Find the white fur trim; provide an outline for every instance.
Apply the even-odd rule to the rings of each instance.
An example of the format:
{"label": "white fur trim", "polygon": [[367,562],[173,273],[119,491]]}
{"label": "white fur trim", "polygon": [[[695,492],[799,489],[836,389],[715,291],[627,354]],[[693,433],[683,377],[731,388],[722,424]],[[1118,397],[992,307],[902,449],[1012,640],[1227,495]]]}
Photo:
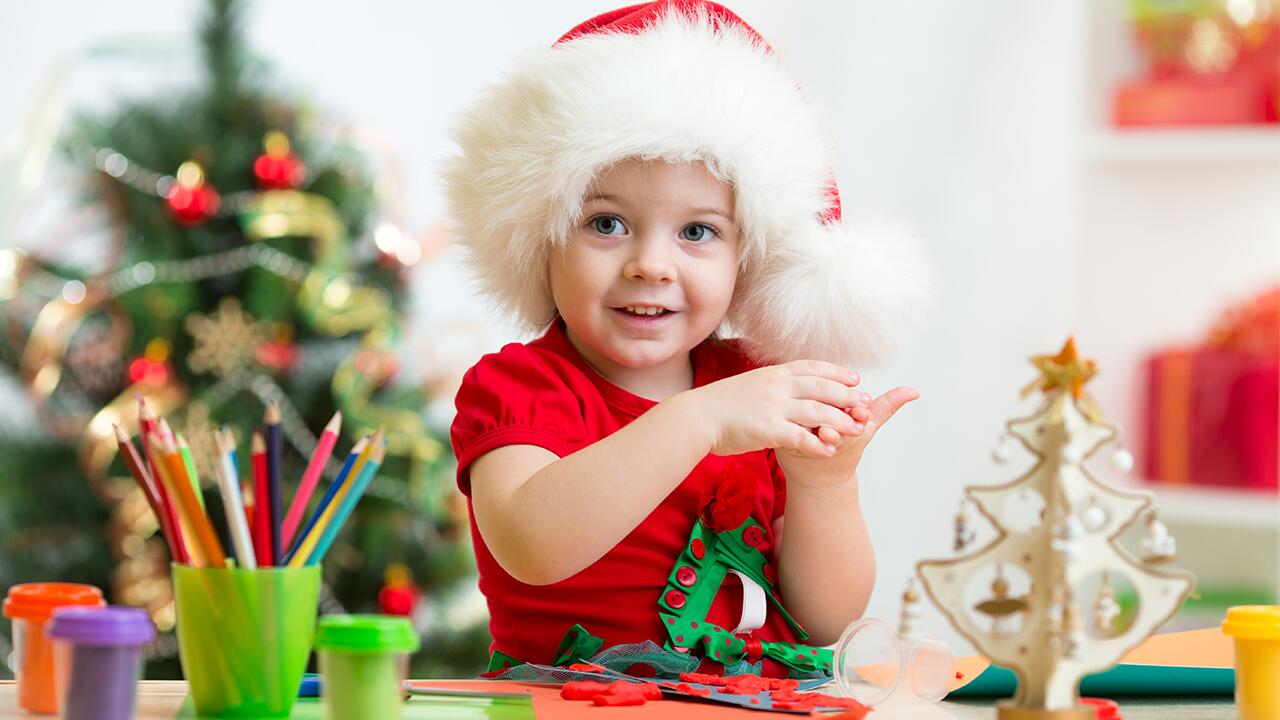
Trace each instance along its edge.
{"label": "white fur trim", "polygon": [[758,361],[781,362],[798,359],[819,359],[859,368],[881,364],[894,355],[932,300],[932,268],[907,230],[888,221],[870,221],[862,223],[813,224],[775,246],[737,305],[731,322],[742,334],[749,353]]}
{"label": "white fur trim", "polygon": [[[505,81],[488,88],[463,115],[454,135],[461,152],[446,162],[445,178],[451,215],[470,264],[485,291],[529,330],[543,329],[556,315],[546,270],[549,244],[563,242],[580,214],[582,198],[599,170],[627,158],[701,161],[733,186],[742,247],[743,281],[729,321],[769,357],[779,357],[783,348],[821,350],[823,357],[876,355],[871,344],[887,340],[894,322],[866,317],[875,312],[898,309],[874,296],[870,284],[836,297],[844,315],[876,329],[853,335],[842,325],[828,335],[821,325],[805,325],[823,316],[787,315],[770,320],[761,314],[764,308],[811,310],[812,303],[794,297],[763,302],[762,292],[800,292],[786,278],[812,272],[802,268],[785,271],[779,265],[783,257],[806,257],[794,247],[824,240],[816,219],[828,207],[829,153],[819,116],[775,55],[732,24],[717,29],[709,19],[672,12],[641,33],[596,33],[526,55]],[[813,268],[833,273],[826,282],[832,288],[838,284],[833,268]],[[813,247],[811,252],[840,256],[835,250]],[[754,288],[750,278],[764,277],[768,285]],[[795,333],[809,339],[798,345],[788,336]]]}

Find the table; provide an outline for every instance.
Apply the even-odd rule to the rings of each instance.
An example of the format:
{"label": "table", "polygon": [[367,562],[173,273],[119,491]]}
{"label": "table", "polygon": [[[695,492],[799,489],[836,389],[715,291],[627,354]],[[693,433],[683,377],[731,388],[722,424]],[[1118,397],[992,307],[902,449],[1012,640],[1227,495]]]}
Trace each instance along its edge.
{"label": "table", "polygon": [[[682,712],[673,714],[671,701],[633,708],[598,708],[580,703],[562,703],[553,688],[534,688],[532,696],[536,704],[545,705],[537,720],[589,717],[604,720],[636,720],[671,717],[723,718],[740,720],[807,716],[757,713],[753,711],[690,703],[681,705]],[[1228,700],[1160,699],[1156,700],[1122,700],[1120,706],[1124,720],[1235,720],[1235,705]],[[530,707],[518,702],[489,704],[485,702],[429,700],[415,698],[408,703],[404,719],[437,718],[516,720],[533,716]],[[195,717],[183,706],[187,690],[185,681],[143,681],[139,687],[137,720],[164,720]],[[947,702],[928,707],[877,711],[868,716],[873,720],[990,720],[996,716],[991,703]],[[0,720],[41,717],[22,714],[17,709],[14,681],[0,681]],[[450,688],[510,690],[529,687],[513,683],[497,683],[486,681],[442,681],[431,684]],[[323,718],[319,708],[312,699],[297,706],[292,718]]]}

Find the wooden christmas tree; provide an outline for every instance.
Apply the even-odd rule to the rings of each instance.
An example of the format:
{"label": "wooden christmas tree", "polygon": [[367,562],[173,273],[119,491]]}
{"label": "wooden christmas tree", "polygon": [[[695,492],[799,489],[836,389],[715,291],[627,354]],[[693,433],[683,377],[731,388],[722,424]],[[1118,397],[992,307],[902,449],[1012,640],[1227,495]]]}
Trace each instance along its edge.
{"label": "wooden christmas tree", "polygon": [[[1033,416],[1008,422],[1008,432],[1038,459],[1027,474],[1004,485],[966,487],[966,498],[994,527],[997,537],[982,549],[953,559],[922,561],[917,568],[927,592],[959,632],[993,662],[1013,670],[1019,679],[1015,696],[998,708],[1001,720],[1094,718],[1094,709],[1078,704],[1078,684],[1084,675],[1109,669],[1129,650],[1144,640],[1175,613],[1195,583],[1191,573],[1154,567],[1174,558],[1173,541],[1153,513],[1150,493],[1122,491],[1102,483],[1087,471],[1083,462],[1117,435],[1083,387],[1096,371],[1093,362],[1079,358],[1070,338],[1057,355],[1032,358],[1041,375],[1023,393],[1040,392],[1044,402]],[[1115,541],[1123,530],[1144,514],[1148,523],[1148,555],[1138,560]],[[1138,607],[1121,623],[1114,584],[1123,580],[1132,588]],[[956,552],[963,552],[973,540],[962,512],[957,521]],[[1131,456],[1124,450],[1117,453],[1118,465],[1131,464]]]}

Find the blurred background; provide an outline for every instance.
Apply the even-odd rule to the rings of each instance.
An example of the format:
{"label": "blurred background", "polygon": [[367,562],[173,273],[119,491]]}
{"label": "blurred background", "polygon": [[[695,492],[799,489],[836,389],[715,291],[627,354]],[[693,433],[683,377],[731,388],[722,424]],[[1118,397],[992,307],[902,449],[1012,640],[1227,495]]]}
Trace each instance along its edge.
{"label": "blurred background", "polygon": [[[483,668],[486,612],[470,572],[465,509],[454,487],[446,434],[457,380],[479,356],[521,336],[475,296],[449,242],[438,175],[452,120],[484,84],[495,81],[520,55],[616,3],[599,0],[487,4],[263,2],[220,16],[201,0],[109,4],[61,1],[10,6],[0,24],[0,134],[5,138],[0,195],[0,591],[19,581],[66,579],[99,584],[117,601],[148,607],[163,631],[173,625],[164,549],[153,536],[155,525],[104,438],[102,423],[127,419],[134,392],[145,390],[189,437],[222,423],[249,427],[268,398],[287,404],[289,463],[300,468],[315,435],[336,408],[349,415],[344,449],[362,424],[396,427],[389,466],[327,563],[323,609],[410,614],[426,639],[414,675],[469,675]],[[1280,9],[1275,0],[1098,0],[1078,3],[802,2],[737,1],[730,6],[768,39],[829,116],[846,216],[890,215],[917,225],[941,273],[940,300],[925,329],[894,365],[863,373],[868,390],[912,383],[923,396],[878,437],[861,470],[864,504],[878,553],[878,586],[868,614],[896,619],[901,588],[918,560],[949,555],[962,486],[1008,482],[1032,466],[1024,454],[992,462],[1005,422],[1036,409],[1018,391],[1035,376],[1028,356],[1056,352],[1069,334],[1101,370],[1089,387],[1137,461],[1127,475],[1110,462],[1119,446],[1107,445],[1089,461],[1099,478],[1155,491],[1161,519],[1178,540],[1179,563],[1199,576],[1199,593],[1173,621],[1178,628],[1216,625],[1228,604],[1275,601],[1280,587],[1280,505],[1276,495],[1280,344]],[[305,191],[325,202],[275,210],[257,204],[268,189]],[[150,648],[152,678],[177,673],[172,635]],[[925,630],[970,650],[931,608]],[[245,219],[275,212],[285,227]]]}

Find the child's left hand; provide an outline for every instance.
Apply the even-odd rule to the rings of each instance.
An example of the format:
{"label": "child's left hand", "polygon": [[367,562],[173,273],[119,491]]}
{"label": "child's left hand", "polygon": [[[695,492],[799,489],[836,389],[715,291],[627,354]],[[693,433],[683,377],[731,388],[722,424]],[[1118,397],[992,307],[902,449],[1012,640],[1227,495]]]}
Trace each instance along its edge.
{"label": "child's left hand", "polygon": [[872,400],[864,393],[863,402],[847,410],[851,417],[862,426],[861,432],[851,436],[845,436],[828,427],[817,428],[818,438],[826,444],[835,446],[835,452],[826,458],[808,457],[780,448],[775,453],[790,486],[826,487],[853,479],[864,451],[878,430],[905,404],[918,398],[919,394],[914,388],[899,386]]}

